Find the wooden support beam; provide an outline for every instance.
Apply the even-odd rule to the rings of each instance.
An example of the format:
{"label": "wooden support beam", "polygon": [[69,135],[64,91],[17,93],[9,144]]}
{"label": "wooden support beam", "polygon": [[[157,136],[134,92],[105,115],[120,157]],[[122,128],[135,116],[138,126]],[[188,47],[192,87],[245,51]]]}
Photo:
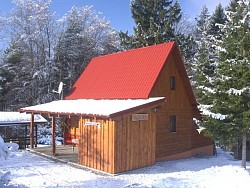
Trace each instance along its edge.
{"label": "wooden support beam", "polygon": [[35,124],[35,147],[37,147],[37,143],[38,137],[37,139],[38,136],[37,131],[38,133],[37,128],[37,124]]}
{"label": "wooden support beam", "polygon": [[84,117],[80,116],[80,122],[79,126],[80,126],[79,130],[80,134],[79,137],[80,135],[79,139],[82,139],[80,138],[84,135],[82,135],[83,125],[83,118]]}
{"label": "wooden support beam", "polygon": [[35,114],[31,113],[30,128],[30,147],[33,148],[34,148],[34,115]]}
{"label": "wooden support beam", "polygon": [[28,147],[27,138],[26,139],[28,130],[28,124],[26,124],[25,127],[25,148],[27,148]]}
{"label": "wooden support beam", "polygon": [[55,125],[56,127],[55,122],[55,117],[56,116],[52,115],[52,121],[51,119],[52,129],[52,154],[55,155],[56,151],[55,135]]}

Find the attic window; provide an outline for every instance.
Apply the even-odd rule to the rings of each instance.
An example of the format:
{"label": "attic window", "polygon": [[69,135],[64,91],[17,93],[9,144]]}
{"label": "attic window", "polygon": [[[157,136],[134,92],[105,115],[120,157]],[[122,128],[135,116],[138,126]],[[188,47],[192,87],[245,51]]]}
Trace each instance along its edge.
{"label": "attic window", "polygon": [[170,76],[170,88],[171,90],[175,90],[175,77],[174,76]]}
{"label": "attic window", "polygon": [[170,116],[170,133],[172,133],[176,132],[176,116]]}

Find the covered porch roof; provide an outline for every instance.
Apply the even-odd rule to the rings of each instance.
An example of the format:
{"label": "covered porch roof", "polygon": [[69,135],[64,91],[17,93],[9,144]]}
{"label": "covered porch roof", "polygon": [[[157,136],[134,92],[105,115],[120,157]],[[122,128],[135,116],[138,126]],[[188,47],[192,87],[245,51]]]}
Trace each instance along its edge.
{"label": "covered porch roof", "polygon": [[55,136],[55,116],[62,116],[66,115],[73,116],[87,116],[94,117],[111,118],[119,116],[137,110],[159,104],[165,101],[165,97],[155,97],[157,98],[141,99],[135,99],[113,100],[115,99],[110,100],[106,99],[101,100],[89,99],[67,100],[60,100],[38,105],[26,107],[18,110],[21,112],[31,113],[30,120],[31,118],[30,129],[30,142],[31,148],[34,148],[34,118],[35,114],[47,114],[52,117],[51,121],[52,129],[51,128],[52,134],[52,153],[54,156],[56,151]]}
{"label": "covered porch roof", "polygon": [[[5,112],[1,111],[0,114],[0,127],[1,131],[0,132],[3,137],[4,135],[4,139],[6,143],[11,141],[15,142],[19,144],[19,148],[26,148],[29,144],[29,140],[27,136],[28,132],[28,128],[26,128],[32,124],[33,126],[42,123],[47,123],[48,121],[40,115],[37,114],[32,116],[29,114],[17,112]],[[34,131],[34,128],[32,129],[32,133],[33,145],[34,143],[34,133],[36,141],[35,144],[37,147],[37,125]],[[24,127],[23,132],[18,131],[18,134],[11,134],[17,131],[14,130],[22,130]]]}
{"label": "covered porch roof", "polygon": [[106,100],[108,99],[102,100],[87,99],[69,100],[60,100],[47,103],[39,105],[26,107],[20,109],[20,112],[34,113],[35,114],[37,113],[54,115],[80,115],[91,116],[108,117],[106,118],[112,117],[126,113],[132,110],[140,109],[147,106],[157,104],[165,101],[165,97],[154,97],[156,98],[142,99],[137,99],[131,100],[133,99],[119,100]]}
{"label": "covered porch roof", "polygon": [[[5,112],[1,111],[0,114],[0,126],[7,126],[14,125],[25,124],[29,124],[31,121],[30,115],[25,113],[15,112]],[[34,123],[47,123],[47,120],[40,115],[36,114],[34,117]]]}

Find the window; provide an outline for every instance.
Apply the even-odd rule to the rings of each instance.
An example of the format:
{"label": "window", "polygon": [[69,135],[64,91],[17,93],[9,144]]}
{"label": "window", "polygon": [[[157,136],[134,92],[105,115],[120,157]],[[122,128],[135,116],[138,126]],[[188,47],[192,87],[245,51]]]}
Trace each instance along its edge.
{"label": "window", "polygon": [[175,132],[176,132],[176,116],[170,116],[170,133]]}
{"label": "window", "polygon": [[175,77],[174,76],[170,76],[170,88],[171,90],[175,90]]}

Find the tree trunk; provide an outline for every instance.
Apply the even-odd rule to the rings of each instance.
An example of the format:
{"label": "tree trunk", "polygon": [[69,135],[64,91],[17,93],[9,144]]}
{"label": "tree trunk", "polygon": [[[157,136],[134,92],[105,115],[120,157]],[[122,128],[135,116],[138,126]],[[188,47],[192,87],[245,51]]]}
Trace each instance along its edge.
{"label": "tree trunk", "polygon": [[243,133],[242,140],[242,157],[241,166],[245,168],[246,170],[246,153],[247,155],[246,146],[246,133]]}

